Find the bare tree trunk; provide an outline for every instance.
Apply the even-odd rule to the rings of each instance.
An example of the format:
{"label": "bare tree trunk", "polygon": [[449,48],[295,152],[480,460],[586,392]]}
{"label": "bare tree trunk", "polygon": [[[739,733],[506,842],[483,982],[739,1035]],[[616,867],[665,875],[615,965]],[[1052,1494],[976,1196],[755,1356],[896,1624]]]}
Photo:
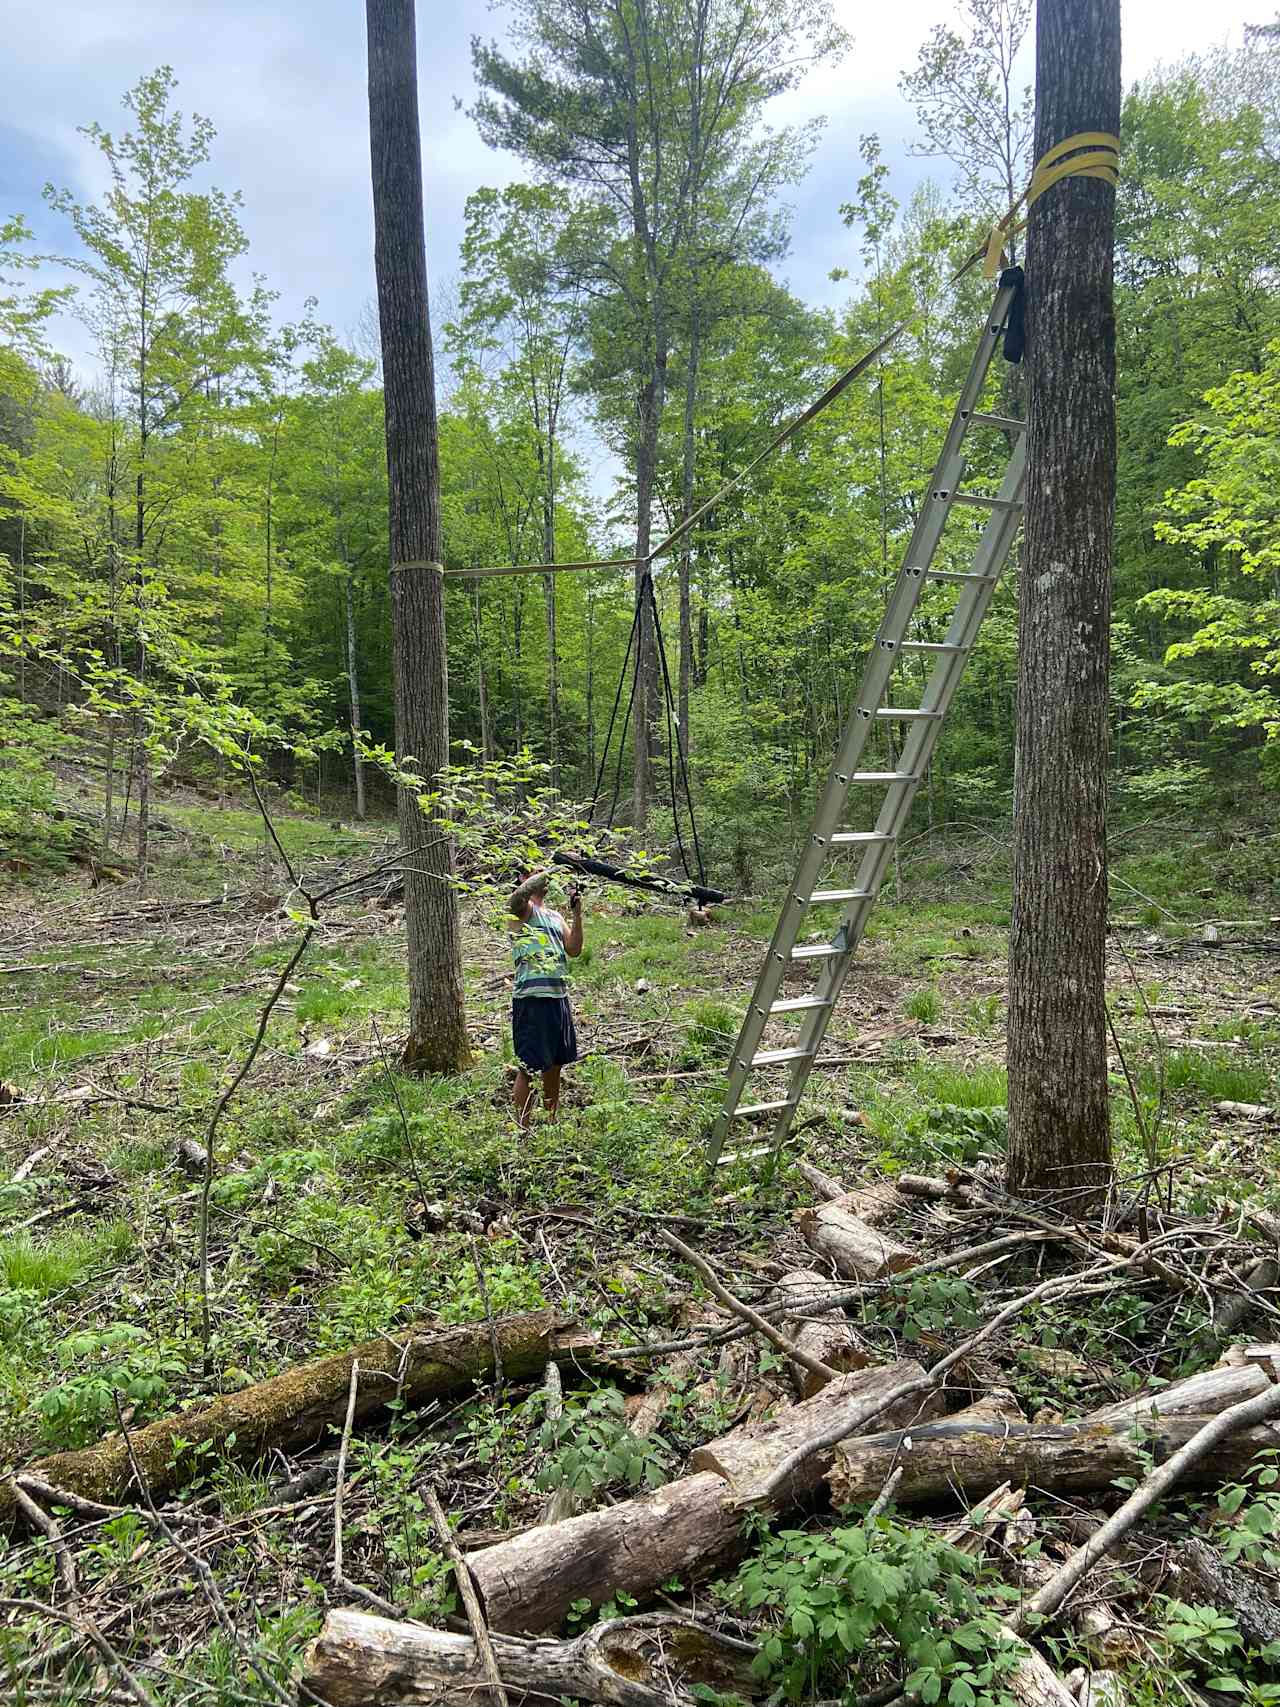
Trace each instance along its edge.
{"label": "bare tree trunk", "polygon": [[[636,470],[637,516],[635,558],[647,559],[651,543],[652,501],[657,464],[659,432],[665,399],[667,352],[665,327],[656,328],[652,367],[639,395]],[[633,825],[639,831],[646,821],[649,803],[651,761],[654,750],[654,723],[658,713],[657,657],[652,613],[646,604],[641,611],[636,650],[637,686],[633,711]],[[635,569],[635,586],[638,599],[649,571],[642,560]]]}
{"label": "bare tree trunk", "polygon": [[[679,561],[679,663],[678,708],[681,751],[687,760],[689,750],[689,704],[693,646],[691,614],[690,583],[693,541],[690,533],[685,538]],[[682,457],[682,521],[687,522],[694,509],[695,440],[695,411],[700,343],[700,317],[695,303],[692,313],[685,388]]]}
{"label": "bare tree trunk", "polygon": [[[417,84],[414,0],[366,0],[375,257],[382,356],[389,484],[393,648],[397,752],[428,783],[448,761],[448,698],[441,555],[437,427],[424,234]],[[469,1062],[451,841],[421,809],[414,789],[399,790],[400,840],[405,859],[405,890],[410,1008],[405,1065],[424,1071],[457,1071]]]}
{"label": "bare tree trunk", "polygon": [[360,745],[361,714],[360,705],[352,576],[349,571],[344,579],[347,667],[356,815],[362,822],[366,815],[366,805],[362,755]]}
{"label": "bare tree trunk", "polygon": [[482,756],[486,763],[493,759],[494,753],[488,706],[487,685],[484,663],[480,611],[480,596],[478,586],[473,593],[472,615],[475,641],[478,690],[478,703]]}
{"label": "bare tree trunk", "polygon": [[[1078,1210],[1097,1203],[1111,1179],[1104,992],[1107,865],[1105,830],[1110,591],[1116,453],[1113,283],[1114,187],[1103,180],[1073,177],[1052,186],[1031,208],[1027,246],[1028,484],[1025,557],[1019,617],[1019,667],[1009,1017],[1009,1190],[1026,1195],[1071,1195]],[[1077,132],[1118,132],[1120,113],[1120,0],[1038,0],[1036,157]]]}
{"label": "bare tree trunk", "polygon": [[113,822],[114,787],[115,771],[115,733],[114,724],[108,721],[104,785],[104,820],[101,844],[101,852],[104,859],[109,855]]}

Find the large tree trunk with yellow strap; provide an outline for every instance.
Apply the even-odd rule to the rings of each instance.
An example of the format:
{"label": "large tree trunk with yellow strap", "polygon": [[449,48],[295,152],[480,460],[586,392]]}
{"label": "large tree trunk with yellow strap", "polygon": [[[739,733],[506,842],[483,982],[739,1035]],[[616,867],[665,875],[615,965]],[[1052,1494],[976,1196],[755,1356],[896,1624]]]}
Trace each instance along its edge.
{"label": "large tree trunk with yellow strap", "polygon": [[[414,0],[367,0],[368,74],[376,273],[383,370],[389,492],[396,751],[402,765],[428,782],[448,763],[448,693],[442,580],[437,427],[426,267],[418,106]],[[403,856],[410,1006],[405,1065],[420,1071],[456,1071],[468,1063],[456,896],[452,883],[452,844],[440,826],[422,811],[415,789],[399,789],[399,826]]]}
{"label": "large tree trunk with yellow strap", "polygon": [[[1113,279],[1114,185],[1103,177],[1065,176],[1046,190],[1030,207],[1027,240],[1028,483],[1019,618],[1019,661],[1009,1019],[1009,1189],[1023,1195],[1068,1196],[1078,1212],[1100,1202],[1111,1178],[1104,987],[1107,872],[1105,829],[1110,598],[1116,455]],[[1036,48],[1036,157],[1079,133],[1118,132],[1121,94],[1119,0],[1038,0]]]}

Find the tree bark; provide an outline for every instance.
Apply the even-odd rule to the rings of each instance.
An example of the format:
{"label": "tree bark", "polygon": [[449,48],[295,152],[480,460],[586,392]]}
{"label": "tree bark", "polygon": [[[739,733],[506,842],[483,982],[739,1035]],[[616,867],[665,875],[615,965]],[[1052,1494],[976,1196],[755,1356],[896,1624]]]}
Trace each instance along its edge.
{"label": "tree bark", "polygon": [[363,763],[360,747],[361,714],[360,706],[352,576],[349,572],[344,579],[346,646],[356,816],[361,822],[366,818],[366,808]]}
{"label": "tree bark", "polygon": [[[691,573],[693,541],[691,534],[686,534],[679,558],[679,635],[678,694],[679,738],[682,752],[687,760],[689,752],[689,705],[692,668]],[[687,522],[694,509],[695,445],[695,412],[701,329],[699,308],[696,302],[692,305],[684,404],[682,459],[682,521]]]}
{"label": "tree bark", "polygon": [[[806,1300],[797,1316],[782,1318],[780,1325],[783,1333],[800,1351],[844,1373],[867,1367],[872,1360],[859,1342],[852,1325],[841,1307],[824,1308],[822,1304],[810,1302],[827,1291],[839,1291],[843,1297],[847,1289],[841,1288],[813,1269],[789,1271],[779,1283],[778,1289],[784,1298]],[[821,1389],[825,1382],[812,1371],[793,1361],[790,1366],[796,1390],[802,1398],[808,1398]]]}
{"label": "tree bark", "polygon": [[[465,1389],[492,1377],[496,1342],[508,1380],[537,1375],[550,1359],[583,1360],[591,1351],[591,1337],[565,1330],[554,1311],[541,1311],[453,1329],[414,1325],[298,1367],[197,1408],[130,1431],[133,1449],[154,1496],[181,1486],[208,1468],[205,1453],[252,1463],[271,1447],[292,1450],[312,1446],[344,1422],[353,1360],[361,1365],[356,1419],[378,1415],[394,1397],[415,1405]],[[27,1467],[28,1473],[68,1492],[108,1502],[134,1493],[126,1444],[117,1431],[90,1447],[46,1456]],[[0,1482],[0,1524],[12,1518],[14,1509],[8,1485]],[[409,1348],[401,1373],[402,1346]]]}
{"label": "tree bark", "polygon": [[878,1279],[913,1265],[917,1258],[907,1247],[871,1227],[835,1201],[798,1211],[795,1219],[802,1236],[811,1249],[830,1260],[840,1274],[852,1279]]}
{"label": "tree bark", "polygon": [[[533,1701],[582,1700],[614,1707],[680,1707],[695,1700],[687,1685],[700,1684],[724,1693],[755,1695],[747,1653],[677,1615],[659,1614],[605,1621],[568,1640],[526,1639],[496,1633],[491,1639],[503,1683]],[[329,1612],[321,1632],[305,1651],[302,1683],[333,1707],[473,1707],[487,1686],[470,1637],[398,1622],[341,1607]]]}
{"label": "tree bark", "polygon": [[[983,1494],[1007,1480],[1057,1494],[1103,1489],[1120,1476],[1143,1478],[1153,1453],[1161,1462],[1198,1432],[1207,1418],[1194,1415],[1152,1419],[1139,1439],[1128,1422],[1039,1425],[965,1420],[962,1416],[923,1427],[854,1438],[839,1444],[828,1480],[836,1504],[857,1503],[873,1499],[894,1467],[905,1470],[895,1496],[900,1504],[922,1504],[955,1496]],[[1225,1439],[1196,1467],[1187,1482],[1201,1484],[1245,1474],[1257,1453],[1275,1444],[1274,1430],[1256,1426]]]}
{"label": "tree bark", "polygon": [[[437,423],[426,267],[417,89],[414,0],[366,0],[371,153],[377,281],[388,460],[396,739],[399,761],[428,784],[448,761],[448,696],[441,558]],[[454,1072],[469,1063],[451,840],[421,808],[413,788],[399,789],[400,840],[405,860],[405,893],[410,1009],[404,1063],[415,1070]]]}
{"label": "tree bark", "polygon": [[[899,1363],[892,1368],[864,1371],[831,1383],[812,1399],[790,1408],[770,1423],[745,1427],[696,1451],[689,1462],[692,1473],[656,1491],[533,1529],[466,1557],[492,1628],[512,1632],[541,1631],[556,1627],[579,1598],[598,1605],[620,1591],[637,1596],[649,1595],[672,1575],[687,1577],[720,1567],[745,1547],[743,1515],[735,1497],[738,1481],[771,1470],[799,1443],[818,1436],[844,1411],[854,1411],[879,1389],[889,1389],[920,1370],[917,1365]],[[818,1488],[831,1454],[813,1453],[767,1504],[772,1511],[785,1511]]]}
{"label": "tree bark", "polygon": [[[1072,177],[1053,185],[1030,209],[1027,252],[1028,483],[1020,609],[1013,899],[1008,1020],[1009,1114],[1008,1186],[1014,1194],[1070,1198],[1077,1213],[1099,1204],[1111,1179],[1104,992],[1107,867],[1105,828],[1110,597],[1116,454],[1113,280],[1114,186],[1099,179]],[[1036,156],[1083,130],[1118,133],[1120,118],[1120,0],[1038,0],[1036,56]]]}

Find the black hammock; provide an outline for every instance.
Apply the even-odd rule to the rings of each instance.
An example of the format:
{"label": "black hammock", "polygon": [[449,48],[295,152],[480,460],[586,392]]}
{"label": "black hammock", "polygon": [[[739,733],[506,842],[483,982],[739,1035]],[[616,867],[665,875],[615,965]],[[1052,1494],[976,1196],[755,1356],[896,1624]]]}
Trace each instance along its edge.
{"label": "black hammock", "polygon": [[[703,905],[727,901],[727,894],[706,886],[706,877],[683,743],[678,736],[678,718],[651,572],[646,568],[640,583],[629,638],[587,817],[593,822],[599,804],[624,685],[631,664],[631,689],[618,740],[607,825],[612,828],[621,790],[623,754],[637,690],[640,667],[639,636],[645,608],[652,613],[654,646],[663,685],[667,731],[669,799],[677,847],[684,880],[628,871],[623,867],[565,852],[553,855],[555,862],[611,882],[669,897],[688,897]],[[697,874],[691,868],[681,822],[681,795]]]}

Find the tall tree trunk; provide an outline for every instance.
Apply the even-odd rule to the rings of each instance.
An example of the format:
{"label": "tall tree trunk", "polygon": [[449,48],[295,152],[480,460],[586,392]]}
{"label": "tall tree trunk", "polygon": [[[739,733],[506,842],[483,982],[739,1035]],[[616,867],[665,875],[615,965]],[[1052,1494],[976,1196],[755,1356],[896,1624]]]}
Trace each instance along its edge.
{"label": "tall tree trunk", "polygon": [[[1103,180],[1074,177],[1057,183],[1031,207],[1027,243],[1028,487],[1025,558],[1020,606],[1012,930],[1010,938],[1008,1184],[1012,1191],[1044,1196],[1071,1193],[1076,1207],[1096,1204],[1111,1176],[1104,979],[1107,878],[1105,827],[1110,588],[1116,454],[1113,283],[1114,187]],[[1120,0],[1038,0],[1036,156],[1080,131],[1118,132],[1120,113]]]}
{"label": "tall tree trunk", "polygon": [[[682,752],[687,759],[689,752],[689,704],[693,646],[692,633],[690,587],[693,542],[690,534],[685,537],[679,561],[679,736]],[[682,520],[687,522],[694,509],[695,435],[695,411],[700,343],[700,318],[696,302],[692,312],[685,388],[682,457]]]}
{"label": "tall tree trunk", "polygon": [[476,650],[476,661],[478,688],[478,705],[482,755],[486,764],[493,759],[494,752],[488,705],[488,698],[480,614],[480,594],[477,586],[473,591],[472,616]]}
{"label": "tall tree trunk", "polygon": [[[551,769],[550,778],[553,787],[559,788],[560,776],[556,578],[553,573],[543,577],[547,640],[548,738],[548,756]],[[555,511],[554,490],[555,472],[553,431],[549,431],[545,455],[543,505],[543,561],[549,564],[555,562]]]}
{"label": "tall tree trunk", "polygon": [[[634,556],[639,560],[635,572],[636,595],[639,599],[648,570],[645,564],[651,545],[652,503],[657,464],[659,432],[665,399],[667,352],[665,330],[659,328],[655,341],[652,365],[639,394],[636,466],[636,539]],[[651,762],[655,745],[653,729],[658,712],[657,658],[652,613],[645,604],[638,627],[635,664],[637,683],[633,713],[633,825],[640,832],[648,816]]]}
{"label": "tall tree trunk", "polygon": [[[448,760],[448,703],[443,588],[439,564],[442,548],[434,374],[428,302],[418,108],[414,0],[366,0],[370,126],[375,248],[388,459],[394,683],[397,753],[428,784]],[[400,841],[405,860],[405,890],[410,1012],[404,1063],[417,1071],[455,1071],[468,1063],[452,842],[423,810],[412,787],[399,790]]]}
{"label": "tall tree trunk", "polygon": [[366,815],[366,805],[362,755],[360,745],[361,715],[359,690],[353,586],[353,579],[349,569],[344,579],[346,643],[346,654],[356,814],[358,820],[363,821]]}

